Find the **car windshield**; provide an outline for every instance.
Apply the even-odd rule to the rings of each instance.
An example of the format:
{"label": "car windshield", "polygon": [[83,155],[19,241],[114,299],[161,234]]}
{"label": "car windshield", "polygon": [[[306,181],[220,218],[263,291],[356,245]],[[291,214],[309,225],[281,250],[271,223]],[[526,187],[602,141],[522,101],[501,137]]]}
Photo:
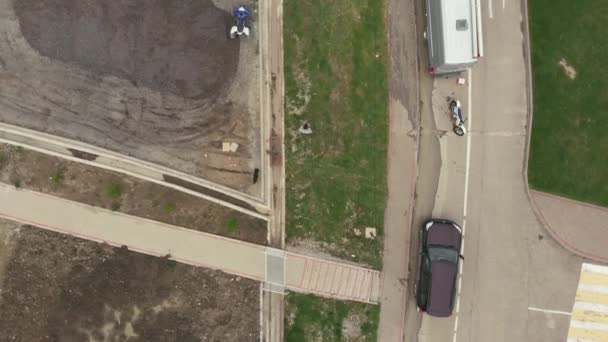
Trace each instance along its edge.
{"label": "car windshield", "polygon": [[443,260],[453,263],[458,263],[459,254],[456,250],[449,248],[437,246],[431,246],[428,250],[429,257],[432,263]]}

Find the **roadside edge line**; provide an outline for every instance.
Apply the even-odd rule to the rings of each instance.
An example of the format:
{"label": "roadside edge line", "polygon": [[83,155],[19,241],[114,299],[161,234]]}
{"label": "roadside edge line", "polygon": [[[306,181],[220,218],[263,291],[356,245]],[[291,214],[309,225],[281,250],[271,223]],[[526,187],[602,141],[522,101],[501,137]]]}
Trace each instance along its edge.
{"label": "roadside edge line", "polygon": [[528,307],[528,310],[531,311],[547,313],[553,314],[557,314],[570,316],[572,315],[571,312],[562,311],[558,310],[552,310],[539,308],[533,307]]}
{"label": "roadside edge line", "polygon": [[[467,107],[467,140],[465,172],[463,215],[462,230],[462,241],[460,253],[462,255],[464,251],[464,238],[466,230],[466,216],[468,205],[468,195],[469,181],[470,165],[471,143],[472,141],[470,132],[472,127],[472,84],[472,70],[468,68],[467,75],[468,90]],[[455,322],[453,333],[453,342],[457,341],[458,316],[460,308],[461,288],[461,281],[462,277],[464,260],[459,263],[459,270],[458,291],[456,299]]]}

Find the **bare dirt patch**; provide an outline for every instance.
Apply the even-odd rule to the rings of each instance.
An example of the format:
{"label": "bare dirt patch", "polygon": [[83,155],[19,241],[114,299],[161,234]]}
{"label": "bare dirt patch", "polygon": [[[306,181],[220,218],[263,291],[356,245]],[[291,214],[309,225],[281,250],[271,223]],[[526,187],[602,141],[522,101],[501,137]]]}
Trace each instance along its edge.
{"label": "bare dirt patch", "polygon": [[12,250],[2,278],[0,297],[0,341],[176,341],[257,341],[259,337],[259,284],[254,281],[210,270],[179,264],[169,260],[131,252],[124,248],[116,248],[27,226],[17,227],[0,219],[0,233],[11,238],[0,241],[1,250]]}
{"label": "bare dirt patch", "polygon": [[[33,0],[0,0],[0,121],[81,141],[211,180],[251,194],[260,194],[259,184],[253,184],[252,177],[255,168],[260,168],[259,109],[259,71],[258,44],[256,40],[229,40],[227,31],[231,15],[226,9],[216,7],[211,0],[140,0],[94,1],[54,0],[41,2]],[[237,152],[222,152],[223,141],[239,143]],[[251,0],[246,4],[256,8]]]}
{"label": "bare dirt patch", "polygon": [[260,244],[266,244],[267,228],[266,222],[199,198],[156,184],[102,169],[74,162],[13,146],[0,144],[0,181],[16,186],[50,194],[72,200],[162,222]]}
{"label": "bare dirt patch", "polygon": [[210,0],[187,0],[178,2],[162,0],[110,1],[104,2],[89,0],[51,0],[43,2],[36,0],[18,0],[14,6],[24,36],[31,45],[44,56],[67,63],[72,63],[96,73],[114,75],[162,92],[168,92],[188,98],[213,99],[233,78],[238,64],[239,44],[225,44],[225,24],[230,21],[230,14],[214,6]]}
{"label": "bare dirt patch", "polygon": [[567,62],[564,58],[561,58],[559,62],[558,63],[564,70],[565,74],[572,80],[576,79],[577,73],[575,69],[570,65]]}

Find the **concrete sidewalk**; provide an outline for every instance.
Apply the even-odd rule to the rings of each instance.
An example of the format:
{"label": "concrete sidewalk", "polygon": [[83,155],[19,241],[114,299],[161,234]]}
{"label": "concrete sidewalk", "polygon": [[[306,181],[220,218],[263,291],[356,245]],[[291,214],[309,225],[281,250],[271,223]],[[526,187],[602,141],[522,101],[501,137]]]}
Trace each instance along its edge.
{"label": "concrete sidewalk", "polygon": [[608,208],[598,206],[546,193],[530,190],[531,204],[538,217],[552,237],[565,248],[575,254],[597,262],[608,263]]}
{"label": "concrete sidewalk", "polygon": [[183,263],[215,269],[264,282],[265,274],[265,247],[253,244],[187,229],[84,204],[24,189],[18,189],[8,184],[0,184],[0,216],[12,220],[98,242],[104,242],[113,246],[126,246],[131,250],[151,255],[162,256],[170,254],[172,259]]}
{"label": "concrete sidewalk", "polygon": [[33,191],[17,188],[0,182],[0,217],[42,228],[118,247],[126,246],[131,250],[151,255],[160,256],[170,255],[172,259],[186,264],[214,269],[263,282],[270,290],[282,293],[284,288],[299,292],[312,293],[327,297],[371,303],[377,303],[379,295],[379,272],[371,269],[294,253],[286,253],[281,250],[184,228],[88,205]]}

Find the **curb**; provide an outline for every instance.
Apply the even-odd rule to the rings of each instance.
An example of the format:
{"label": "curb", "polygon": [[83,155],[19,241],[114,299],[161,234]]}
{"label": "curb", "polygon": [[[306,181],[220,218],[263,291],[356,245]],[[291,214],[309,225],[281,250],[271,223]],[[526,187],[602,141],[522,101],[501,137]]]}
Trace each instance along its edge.
{"label": "curb", "polygon": [[533,212],[541,225],[560,246],[569,252],[573,254],[595,262],[608,263],[608,258],[601,257],[593,254],[588,253],[577,248],[566,241],[550,226],[531,194],[528,179],[528,166],[531,140],[533,116],[533,86],[531,60],[530,54],[531,50],[529,26],[528,0],[521,0],[524,18],[522,22],[524,37],[524,56],[526,64],[527,107],[528,113],[526,127],[527,125],[526,144],[524,153],[523,170],[523,176],[525,192]]}
{"label": "curb", "polygon": [[[589,260],[602,263],[608,263],[608,258],[606,257],[600,256],[581,250],[568,242],[556,231],[551,229],[549,224],[541,210],[537,208],[536,202],[531,198],[533,210],[534,209],[538,210],[537,214],[537,218],[542,222],[546,230],[550,233],[551,237],[555,240],[564,248],[570,252],[574,254]],[[546,193],[536,191],[532,190],[530,193],[534,192],[538,194],[542,194],[544,196],[561,198],[561,197]],[[580,204],[591,207],[596,207],[585,203]]]}

